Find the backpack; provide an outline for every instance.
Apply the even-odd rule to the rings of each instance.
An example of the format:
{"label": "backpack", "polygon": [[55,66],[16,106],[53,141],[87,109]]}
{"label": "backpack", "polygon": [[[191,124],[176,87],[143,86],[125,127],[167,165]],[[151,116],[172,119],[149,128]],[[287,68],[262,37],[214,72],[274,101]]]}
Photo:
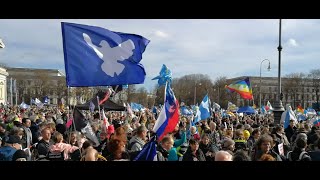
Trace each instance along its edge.
{"label": "backpack", "polygon": [[[301,161],[304,157],[310,157],[306,151],[304,151],[300,153],[299,158],[297,161]],[[289,151],[287,154],[287,158],[289,161],[293,161],[291,155],[292,151]]]}

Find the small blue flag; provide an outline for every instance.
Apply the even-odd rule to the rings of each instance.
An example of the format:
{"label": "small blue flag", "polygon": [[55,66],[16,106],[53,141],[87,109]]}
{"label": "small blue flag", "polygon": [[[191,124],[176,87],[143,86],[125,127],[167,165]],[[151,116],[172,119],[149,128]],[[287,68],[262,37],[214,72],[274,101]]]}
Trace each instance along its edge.
{"label": "small blue flag", "polygon": [[167,66],[163,64],[163,65],[160,72],[158,76],[152,79],[153,80],[159,79],[158,80],[158,86],[161,86],[166,84],[166,82],[171,83],[172,79],[172,74],[170,70],[166,67]]}

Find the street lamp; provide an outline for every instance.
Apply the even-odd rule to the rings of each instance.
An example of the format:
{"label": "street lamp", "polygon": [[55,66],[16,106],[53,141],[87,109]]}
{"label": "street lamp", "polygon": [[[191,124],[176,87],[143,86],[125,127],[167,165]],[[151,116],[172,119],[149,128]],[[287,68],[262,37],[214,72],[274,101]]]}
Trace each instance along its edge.
{"label": "street lamp", "polygon": [[261,109],[261,80],[262,76],[261,78],[261,72],[262,64],[264,61],[268,61],[269,62],[267,70],[270,71],[271,67],[270,66],[270,61],[267,59],[265,59],[261,61],[260,66],[260,80],[259,95],[259,106]]}
{"label": "street lamp", "polygon": [[279,21],[279,45],[277,49],[278,49],[278,54],[279,58],[278,65],[278,86],[277,99],[274,105],[274,111],[273,109],[274,115],[274,123],[276,124],[280,124],[280,122],[281,116],[284,111],[284,108],[282,104],[281,97],[280,98],[281,94],[281,52],[282,48],[281,43],[281,18]]}
{"label": "street lamp", "polygon": [[[220,106],[220,88],[218,86],[217,93],[218,96],[217,101],[219,102],[217,102]],[[216,89],[213,90],[216,91]]]}

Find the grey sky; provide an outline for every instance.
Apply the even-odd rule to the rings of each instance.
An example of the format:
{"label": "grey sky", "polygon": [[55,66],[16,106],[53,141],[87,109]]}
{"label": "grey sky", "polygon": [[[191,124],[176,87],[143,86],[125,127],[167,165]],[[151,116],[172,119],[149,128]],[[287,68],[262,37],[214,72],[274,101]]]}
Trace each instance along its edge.
{"label": "grey sky", "polygon": [[[278,42],[279,32],[278,19],[222,19],[208,19],[204,20],[196,19],[185,20],[165,19],[148,20],[120,19],[115,20],[109,19],[101,19],[97,20],[89,19],[78,19],[74,20],[68,19],[55,19],[28,20],[0,19],[0,37],[6,45],[5,49],[0,49],[0,61],[14,67],[45,68],[59,69],[64,71],[64,65],[61,30],[61,21],[98,26],[114,31],[138,34],[143,36],[151,41],[147,47],[141,62],[145,67],[147,76],[144,86],[150,91],[157,82],[150,79],[158,75],[163,63],[172,71],[174,77],[180,77],[187,74],[201,73],[209,75],[212,80],[220,76],[234,77],[250,75],[259,76],[260,63],[264,59],[270,59],[272,71],[267,72],[267,63],[263,64],[262,76],[277,76],[278,60]],[[310,20],[304,19],[296,20],[292,19],[288,20],[284,19],[282,35],[282,75],[294,72],[309,72],[309,70],[319,68],[320,46],[320,20],[314,19]]]}

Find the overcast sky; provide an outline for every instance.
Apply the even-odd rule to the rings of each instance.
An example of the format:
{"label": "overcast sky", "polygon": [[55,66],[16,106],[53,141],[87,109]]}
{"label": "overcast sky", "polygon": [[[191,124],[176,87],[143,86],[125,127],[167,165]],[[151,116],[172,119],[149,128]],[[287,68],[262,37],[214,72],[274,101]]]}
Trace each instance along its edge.
{"label": "overcast sky", "polygon": [[[61,28],[61,22],[70,22],[98,26],[114,31],[141,35],[150,40],[141,62],[144,66],[147,74],[144,86],[150,91],[157,82],[150,79],[158,75],[163,63],[173,72],[173,78],[196,73],[208,74],[212,80],[220,76],[231,78],[239,76],[259,76],[261,60],[270,59],[272,71],[267,71],[268,62],[264,62],[262,66],[262,76],[277,76],[278,63],[279,19],[225,19],[221,20],[217,19],[191,19],[168,19],[164,20],[158,19],[139,20],[129,19],[101,19],[97,20],[91,19],[54,19],[10,20],[0,19],[0,37],[6,46],[4,49],[0,49],[0,62],[15,67],[58,69],[64,72],[64,63]],[[297,72],[307,73],[312,69],[318,69],[320,64],[320,20],[295,19],[283,19],[282,24],[282,75]]]}

